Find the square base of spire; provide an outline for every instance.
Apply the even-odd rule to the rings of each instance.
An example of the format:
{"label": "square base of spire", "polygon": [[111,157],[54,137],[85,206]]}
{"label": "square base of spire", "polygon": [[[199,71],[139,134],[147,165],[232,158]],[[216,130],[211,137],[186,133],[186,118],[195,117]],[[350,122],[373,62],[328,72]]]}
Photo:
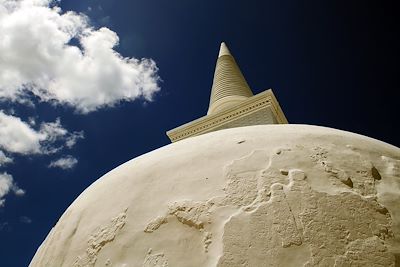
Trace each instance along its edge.
{"label": "square base of spire", "polygon": [[214,131],[230,128],[255,125],[274,124],[287,124],[288,122],[282,110],[271,89],[262,92],[247,99],[235,106],[217,113],[204,116],[200,118],[171,130],[166,133],[172,143],[186,138],[203,134]]}

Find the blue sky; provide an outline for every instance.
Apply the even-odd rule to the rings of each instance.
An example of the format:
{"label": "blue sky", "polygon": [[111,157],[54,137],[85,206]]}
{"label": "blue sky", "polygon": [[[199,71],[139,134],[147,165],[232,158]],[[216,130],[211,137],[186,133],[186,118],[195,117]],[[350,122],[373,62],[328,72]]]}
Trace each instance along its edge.
{"label": "blue sky", "polygon": [[101,176],[124,162],[169,143],[166,131],[206,114],[214,69],[220,43],[225,40],[255,94],[272,87],[290,123],[321,125],[359,133],[399,146],[400,142],[400,131],[392,125],[398,120],[398,39],[397,19],[389,1],[384,4],[342,1],[226,1],[145,1],[63,0],[49,4],[47,0],[23,1],[0,0],[0,241],[1,266],[27,266],[36,250],[63,212],[83,190]]}

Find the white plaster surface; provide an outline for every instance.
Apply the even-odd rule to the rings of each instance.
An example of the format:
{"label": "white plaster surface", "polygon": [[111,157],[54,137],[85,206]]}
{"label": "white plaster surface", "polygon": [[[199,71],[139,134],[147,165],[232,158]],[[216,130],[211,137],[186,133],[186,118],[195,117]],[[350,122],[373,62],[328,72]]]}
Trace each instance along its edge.
{"label": "white plaster surface", "polygon": [[71,204],[35,254],[30,266],[144,266],[148,267],[250,266],[400,266],[400,149],[380,141],[356,134],[323,127],[300,125],[263,125],[228,129],[190,138],[166,146],[129,161],[103,176],[90,186]]}

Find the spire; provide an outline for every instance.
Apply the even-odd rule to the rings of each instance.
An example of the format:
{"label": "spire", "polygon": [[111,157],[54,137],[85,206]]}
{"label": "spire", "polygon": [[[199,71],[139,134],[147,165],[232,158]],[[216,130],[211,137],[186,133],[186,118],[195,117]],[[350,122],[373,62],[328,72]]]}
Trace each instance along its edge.
{"label": "spire", "polygon": [[168,138],[173,142],[199,135],[230,128],[249,126],[253,125],[276,124],[287,124],[288,122],[271,89],[266,90],[254,96],[225,43],[221,43],[221,45],[216,64],[209,106],[207,115],[173,129],[167,132]]}
{"label": "spire", "polygon": [[209,108],[207,114],[213,114],[235,105],[252,96],[253,94],[234,59],[225,43],[222,41],[220,48],[215,70],[210,100]]}

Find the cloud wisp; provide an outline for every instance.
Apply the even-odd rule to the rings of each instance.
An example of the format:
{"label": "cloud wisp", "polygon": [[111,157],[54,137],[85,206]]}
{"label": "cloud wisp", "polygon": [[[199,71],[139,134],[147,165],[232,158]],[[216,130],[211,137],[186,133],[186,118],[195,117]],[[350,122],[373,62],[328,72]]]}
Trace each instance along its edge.
{"label": "cloud wisp", "polygon": [[31,224],[32,223],[32,219],[27,216],[20,216],[20,219],[19,219],[21,223],[27,224]]}
{"label": "cloud wisp", "polygon": [[74,168],[78,161],[77,159],[70,155],[66,155],[68,156],[63,157],[51,162],[48,166],[50,168],[59,168],[65,170]]}
{"label": "cloud wisp", "polygon": [[5,202],[4,198],[8,193],[12,192],[16,195],[18,196],[22,196],[26,193],[25,192],[24,190],[19,188],[14,181],[13,176],[5,172],[1,173],[0,174],[0,208],[4,206]]}
{"label": "cloud wisp", "polygon": [[132,101],[139,98],[151,101],[155,93],[159,90],[157,68],[156,63],[151,59],[140,59],[124,57],[114,50],[119,41],[117,34],[107,28],[94,29],[85,15],[70,11],[64,12],[50,0],[0,0],[0,76],[0,99],[5,100],[28,103],[32,94],[41,100],[57,104],[65,104],[70,106],[80,113],[87,113],[108,106],[112,106],[122,101]]}
{"label": "cloud wisp", "polygon": [[4,152],[0,150],[0,167],[13,162],[13,159],[4,154]]}

